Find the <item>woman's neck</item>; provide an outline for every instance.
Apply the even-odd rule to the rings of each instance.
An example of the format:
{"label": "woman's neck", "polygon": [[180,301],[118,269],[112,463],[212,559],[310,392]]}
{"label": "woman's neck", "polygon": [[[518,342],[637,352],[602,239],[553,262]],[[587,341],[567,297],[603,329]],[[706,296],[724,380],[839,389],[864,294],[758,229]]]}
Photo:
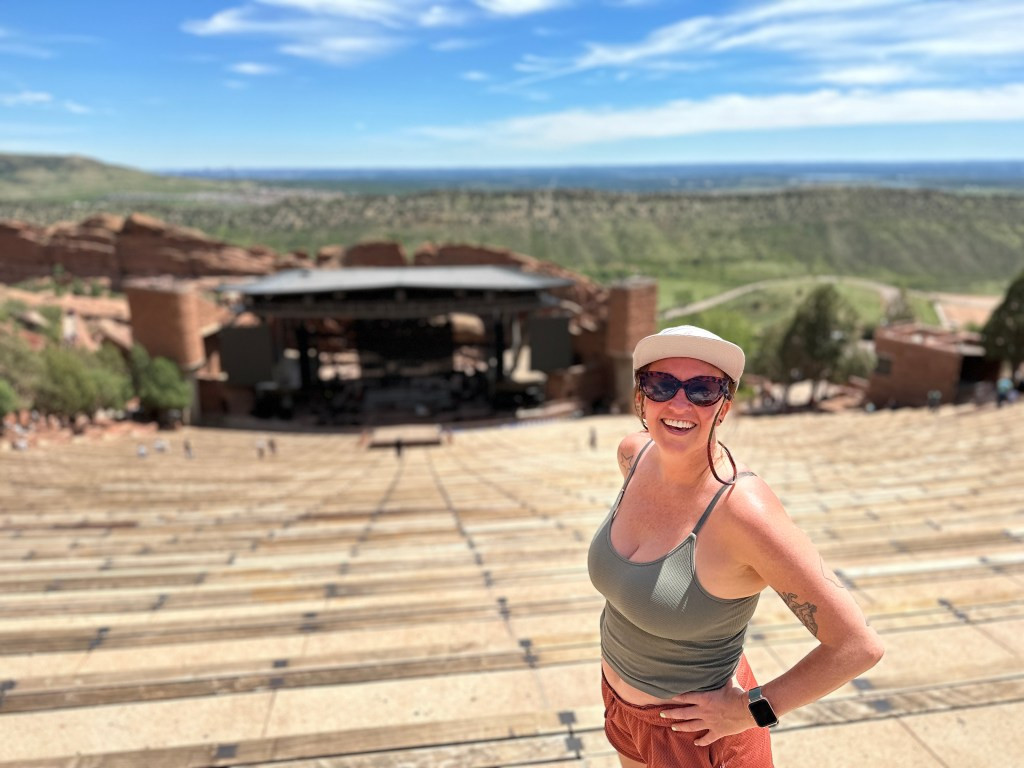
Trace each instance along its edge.
{"label": "woman's neck", "polygon": [[703,487],[713,475],[705,452],[696,453],[692,451],[682,455],[674,455],[668,451],[658,450],[657,462],[658,480],[664,485],[682,490],[693,490]]}

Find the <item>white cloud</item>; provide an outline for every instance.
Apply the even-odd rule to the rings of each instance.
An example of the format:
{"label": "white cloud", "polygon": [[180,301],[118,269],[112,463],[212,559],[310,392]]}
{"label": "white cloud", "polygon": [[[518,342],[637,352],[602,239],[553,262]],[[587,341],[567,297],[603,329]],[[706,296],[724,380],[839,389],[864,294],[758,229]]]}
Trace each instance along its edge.
{"label": "white cloud", "polygon": [[254,62],[240,62],[229,66],[229,70],[235,73],[244,75],[259,76],[275,74],[280,71],[278,67]]}
{"label": "white cloud", "polygon": [[398,0],[255,0],[260,4],[299,9],[315,15],[339,16],[378,23],[390,26],[401,24],[407,17],[409,3]]}
{"label": "white cloud", "polygon": [[229,34],[254,31],[253,24],[244,8],[230,8],[214,14],[213,16],[205,20],[193,20],[185,21],[182,25],[182,30],[195,35],[203,36]]}
{"label": "white cloud", "polygon": [[417,134],[449,141],[555,148],[627,140],[637,140],[725,132],[774,130],[822,127],[963,122],[1024,121],[1024,82],[991,88],[975,89],[913,89],[885,92],[857,89],[844,91],[831,89],[805,93],[764,96],[722,95],[703,100],[678,100],[647,108],[620,110],[570,110],[489,123],[476,126],[434,126],[417,129]]}
{"label": "white cloud", "polygon": [[448,52],[464,50],[480,47],[486,44],[485,40],[478,39],[456,38],[445,39],[431,45],[431,49],[440,52]]}
{"label": "white cloud", "polygon": [[881,85],[922,79],[922,75],[913,67],[895,64],[880,64],[876,65],[856,66],[835,69],[826,69],[809,79],[813,82],[830,83],[839,85],[858,86]]}
{"label": "white cloud", "polygon": [[567,0],[473,0],[478,6],[491,13],[502,16],[519,16],[548,11],[567,5]]}
{"label": "white cloud", "polygon": [[965,3],[948,0],[781,0],[753,5],[733,14],[694,16],[650,31],[646,36],[628,43],[588,42],[577,56],[549,61],[547,68],[520,67],[532,75],[513,85],[522,85],[599,68],[630,68],[667,58],[718,59],[727,53],[775,54],[802,63],[833,62],[828,71],[867,69],[883,60],[890,68],[887,73],[893,77],[901,68],[914,78],[932,71],[939,74],[959,68],[966,58],[993,60],[1000,57],[1008,60],[1024,54],[1024,4],[1018,0],[974,0]]}
{"label": "white cloud", "polygon": [[66,100],[63,103],[64,108],[68,111],[74,114],[91,114],[93,110],[90,108],[77,102]]}
{"label": "white cloud", "polygon": [[438,5],[432,5],[420,14],[418,20],[419,26],[428,27],[459,26],[465,24],[469,18],[465,12],[454,9],[450,6]]}
{"label": "white cloud", "polygon": [[461,74],[462,79],[473,82],[483,82],[488,80],[491,78],[485,72],[475,71],[468,71]]}
{"label": "white cloud", "polygon": [[228,8],[204,20],[190,20],[183,23],[181,29],[186,32],[198,36],[255,35],[294,37],[314,37],[330,33],[337,26],[317,17],[261,18],[253,15],[251,7]]}
{"label": "white cloud", "polygon": [[334,65],[344,65],[385,53],[403,44],[401,40],[390,38],[358,37],[330,37],[320,39],[283,45],[279,50],[284,54],[315,60]]}
{"label": "white cloud", "polygon": [[48,59],[53,57],[54,53],[50,50],[33,44],[15,41],[11,41],[0,39],[0,53],[39,59]]}
{"label": "white cloud", "polygon": [[7,107],[29,106],[49,103],[53,101],[52,95],[46,92],[34,91],[22,91],[18,93],[8,94],[0,94],[0,105]]}

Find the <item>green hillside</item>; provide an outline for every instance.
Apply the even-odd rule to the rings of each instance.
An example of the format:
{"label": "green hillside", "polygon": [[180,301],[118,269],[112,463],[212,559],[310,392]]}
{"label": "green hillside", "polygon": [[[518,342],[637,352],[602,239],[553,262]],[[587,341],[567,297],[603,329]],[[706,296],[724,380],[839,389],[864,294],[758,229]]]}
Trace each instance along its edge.
{"label": "green hillside", "polygon": [[[313,252],[325,245],[384,239],[401,241],[411,255],[423,242],[463,242],[510,249],[564,265],[603,280],[640,273],[658,276],[678,305],[761,279],[844,274],[917,288],[1000,294],[1024,265],[1024,194],[968,193],[882,188],[804,188],[773,192],[628,194],[577,190],[490,192],[450,190],[392,195],[350,195],[256,187],[250,182],[211,182],[155,176],[79,158],[21,158],[0,155],[0,219],[16,218],[41,224],[79,219],[98,211],[126,214],[139,210],[238,244],[266,244],[282,252],[299,249]],[[74,189],[89,190],[71,201]]]}
{"label": "green hillside", "polygon": [[154,196],[174,196],[225,188],[225,183],[152,174],[126,167],[107,164],[81,156],[56,156],[0,154],[0,199],[20,201],[67,201]]}

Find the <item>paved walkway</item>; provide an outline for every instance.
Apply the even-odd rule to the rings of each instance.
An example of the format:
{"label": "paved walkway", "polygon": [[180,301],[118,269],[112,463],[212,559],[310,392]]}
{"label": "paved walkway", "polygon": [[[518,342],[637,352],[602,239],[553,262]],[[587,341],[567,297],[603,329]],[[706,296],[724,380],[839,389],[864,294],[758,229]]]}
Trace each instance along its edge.
{"label": "paved walkway", "polygon": [[[275,434],[276,455],[258,459],[254,434],[194,429],[169,436],[170,449],[137,459],[134,441],[123,437],[0,456],[0,768],[269,765],[308,768],[544,766],[616,766],[617,762],[601,731],[596,620],[602,606],[586,575],[585,548],[620,485],[613,452],[619,437],[636,424],[627,416],[455,433],[453,442],[395,450],[360,446],[358,436]],[[787,716],[774,738],[780,768],[874,765],[1007,767],[1024,751],[1024,732],[1015,725],[1024,711],[1024,406],[1000,410],[968,408],[730,419],[727,443],[772,485],[842,577],[886,642],[887,656],[877,667],[824,700]],[[814,641],[770,591],[759,605],[748,643],[751,663],[763,681],[795,662]],[[181,441],[188,436],[196,458],[185,459]]]}

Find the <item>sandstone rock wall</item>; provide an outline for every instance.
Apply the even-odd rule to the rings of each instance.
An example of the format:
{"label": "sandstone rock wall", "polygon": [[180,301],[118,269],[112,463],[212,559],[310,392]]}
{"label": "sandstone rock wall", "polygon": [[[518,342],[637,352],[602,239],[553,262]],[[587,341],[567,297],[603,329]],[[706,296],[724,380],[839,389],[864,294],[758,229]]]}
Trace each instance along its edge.
{"label": "sandstone rock wall", "polygon": [[340,264],[345,267],[404,267],[409,264],[404,249],[400,243],[383,241],[384,242],[368,242],[356,244],[345,250]]}
{"label": "sandstone rock wall", "polygon": [[223,243],[194,230],[172,226],[152,217],[136,213],[126,218],[101,213],[78,223],[63,222],[49,227],[41,227],[18,221],[0,222],[0,283],[16,283],[28,279],[51,276],[58,264],[67,275],[86,278],[107,278],[113,286],[120,286],[126,278],[165,275],[182,278],[196,278],[215,275],[231,276],[262,275],[274,272],[278,254],[268,248],[258,247],[247,249]]}

